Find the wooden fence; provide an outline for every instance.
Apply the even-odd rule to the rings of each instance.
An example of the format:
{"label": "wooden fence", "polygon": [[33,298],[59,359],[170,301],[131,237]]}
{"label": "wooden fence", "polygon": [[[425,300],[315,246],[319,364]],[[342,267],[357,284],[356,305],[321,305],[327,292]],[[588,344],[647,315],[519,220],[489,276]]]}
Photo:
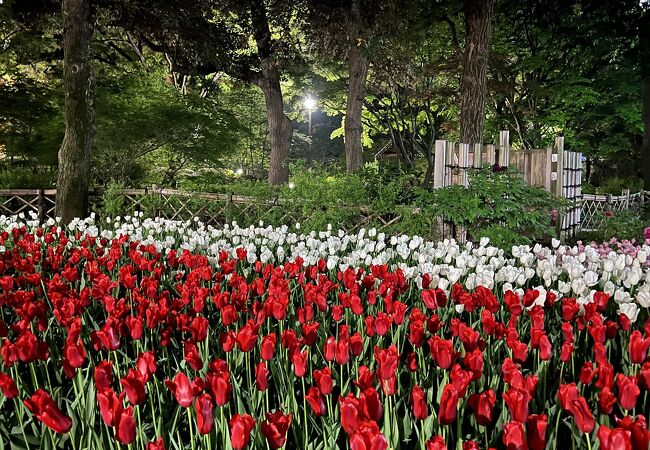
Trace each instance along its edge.
{"label": "wooden fence", "polygon": [[643,191],[631,194],[628,189],[622,191],[622,195],[618,196],[609,194],[605,195],[591,194],[583,194],[582,209],[583,218],[581,228],[584,231],[596,231],[603,228],[608,213],[616,214],[617,212],[629,210],[639,210],[650,204],[650,191]]}
{"label": "wooden fence", "polygon": [[23,213],[27,216],[29,212],[35,213],[39,220],[43,223],[47,218],[54,217],[56,192],[56,189],[8,189],[6,190],[0,190],[0,214],[9,215],[16,215]]}
{"label": "wooden fence", "polygon": [[[465,144],[442,140],[436,140],[434,166],[434,189],[454,185],[468,185],[468,172],[485,164],[516,167],[529,184],[543,187],[558,197],[566,199],[567,205],[558,223],[558,233],[563,237],[572,237],[580,230],[581,210],[582,154],[564,150],[564,137],[557,137],[553,146],[543,149],[511,151],[508,131],[501,131],[499,137],[499,145]],[[466,235],[461,230],[456,237],[462,241]]]}
{"label": "wooden fence", "polygon": [[[557,232],[560,237],[572,237],[580,230],[591,231],[602,228],[605,218],[605,212],[640,208],[650,203],[650,192],[631,194],[627,191],[620,196],[581,194],[582,172],[582,153],[564,151],[564,137],[556,137],[554,145],[544,149],[522,150],[511,150],[508,131],[501,131],[499,137],[499,144],[459,144],[451,141],[439,140],[435,141],[434,188],[456,185],[467,186],[469,171],[485,164],[517,167],[528,183],[543,187],[558,197],[565,199],[568,204],[558,222]],[[121,191],[128,211],[145,211],[156,216],[174,220],[190,220],[196,216],[205,224],[217,226],[236,219],[245,223],[257,207],[272,212],[275,223],[290,223],[299,220],[299,213],[281,199],[263,200],[252,197],[228,194],[187,192],[167,189],[126,189]],[[41,222],[54,217],[56,189],[10,189],[0,191],[0,214],[13,215],[23,213],[27,216],[31,211]],[[402,219],[398,214],[372,215],[361,207],[350,212],[351,222],[345,231],[354,232],[371,222],[380,224],[379,229],[388,230]],[[453,237],[461,241],[467,239],[466,231],[439,220],[436,230],[430,230],[439,237]],[[98,200],[96,193],[94,201]]]}

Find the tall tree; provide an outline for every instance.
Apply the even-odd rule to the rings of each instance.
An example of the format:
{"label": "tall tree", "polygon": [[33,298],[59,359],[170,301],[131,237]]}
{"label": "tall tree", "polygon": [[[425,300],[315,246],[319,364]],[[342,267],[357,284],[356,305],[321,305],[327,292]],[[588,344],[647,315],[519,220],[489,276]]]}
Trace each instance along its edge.
{"label": "tall tree", "polygon": [[368,72],[388,40],[403,22],[404,10],[409,7],[409,2],[402,0],[394,0],[378,2],[373,0],[334,0],[327,2],[316,0],[310,0],[306,2],[303,32],[308,35],[308,42],[318,59],[315,65],[321,69],[330,61],[329,73],[340,73],[339,82],[345,81],[347,85],[343,134],[345,142],[347,171],[352,172],[363,165],[362,148],[363,123],[362,116],[366,95]]}
{"label": "tall tree", "polygon": [[274,185],[288,181],[288,159],[292,133],[291,123],[284,111],[284,103],[280,85],[280,60],[291,52],[292,45],[288,36],[294,3],[287,1],[261,0],[208,0],[109,0],[118,24],[136,34],[152,50],[164,53],[169,60],[171,69],[186,76],[202,76],[223,73],[239,80],[259,86],[265,95],[271,147],[270,168],[267,180]]}
{"label": "tall tree", "polygon": [[486,88],[489,50],[491,37],[493,0],[464,0],[463,5],[464,11],[466,36],[465,41],[464,60],[461,87],[460,138],[462,143],[482,143],[485,120],[485,107],[487,92]]}
{"label": "tall tree", "polygon": [[650,190],[650,4],[646,1],[641,3],[642,9],[640,26],[638,27],[640,35],[639,41],[642,87],[642,111],[643,133],[641,148],[641,156],[643,163],[643,180],[644,189]]}
{"label": "tall tree", "polygon": [[57,186],[56,213],[66,223],[77,217],[85,217],[87,213],[91,150],[95,133],[94,84],[90,54],[90,45],[94,29],[90,0],[63,0],[64,73],[63,80],[65,95],[65,134],[59,153],[59,169]]}
{"label": "tall tree", "polygon": [[361,119],[363,106],[366,93],[366,81],[368,70],[368,60],[364,48],[364,38],[362,34],[361,0],[351,0],[350,9],[346,15],[346,26],[348,45],[348,88],[344,132],[346,155],[346,168],[348,172],[353,172],[363,165],[362,150],[362,124]]}
{"label": "tall tree", "polygon": [[280,83],[280,74],[274,52],[274,43],[271,33],[265,5],[263,0],[251,0],[251,22],[260,62],[261,76],[257,78],[256,82],[264,93],[267,110],[267,116],[271,147],[270,162],[268,177],[269,184],[276,185],[287,182],[289,177],[288,164],[289,151],[293,132],[291,122],[284,112],[284,103]]}

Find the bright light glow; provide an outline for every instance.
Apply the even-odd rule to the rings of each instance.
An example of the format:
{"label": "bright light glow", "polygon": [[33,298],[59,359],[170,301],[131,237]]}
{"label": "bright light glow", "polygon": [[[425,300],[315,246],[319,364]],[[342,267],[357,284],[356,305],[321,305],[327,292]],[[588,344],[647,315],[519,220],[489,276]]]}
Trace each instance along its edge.
{"label": "bright light glow", "polygon": [[316,99],[310,96],[307,96],[304,100],[304,107],[308,110],[312,110],[315,108],[316,104]]}
{"label": "bright light glow", "polygon": [[290,189],[294,189],[295,188],[295,184],[293,182],[289,182],[288,185],[288,186]]}
{"label": "bright light glow", "polygon": [[243,174],[243,170],[242,168],[238,168],[236,171],[237,176],[238,175],[242,175]]}

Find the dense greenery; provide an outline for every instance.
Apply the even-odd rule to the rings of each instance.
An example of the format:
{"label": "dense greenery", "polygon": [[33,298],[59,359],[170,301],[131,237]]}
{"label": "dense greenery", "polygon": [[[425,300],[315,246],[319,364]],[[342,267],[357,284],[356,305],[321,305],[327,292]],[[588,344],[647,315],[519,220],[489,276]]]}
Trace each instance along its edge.
{"label": "dense greenery", "polygon": [[[247,4],[225,1],[199,4],[189,0],[150,3],[148,9],[138,2],[101,1],[95,5],[96,30],[92,45],[97,89],[97,132],[93,160],[93,187],[101,188],[114,181],[135,187],[154,184],[170,186],[215,170],[225,176],[240,168],[248,179],[263,179],[268,166],[269,140],[263,94],[253,80],[257,65],[256,45],[247,34],[251,25]],[[641,176],[641,79],[637,23],[646,14],[637,0],[618,2],[574,1],[513,2],[505,0],[495,3],[488,85],[486,141],[492,141],[499,129],[510,128],[514,147],[537,148],[547,146],[559,132],[565,135],[567,148],[582,151],[588,156],[588,177],[594,188],[606,191],[616,177],[624,188],[639,188]],[[391,141],[401,156],[400,167],[427,183],[433,142],[437,138],[457,139],[459,134],[459,78],[462,67],[463,12],[459,1],[391,1],[364,10],[360,41],[369,65],[363,116],[363,142],[366,160]],[[266,12],[274,38],[286,111],[295,128],[289,160],[316,160],[328,166],[343,165],[343,128],[346,98],[348,42],[338,31],[348,23],[344,4],[325,11],[319,2],[268,2]],[[0,7],[0,148],[4,155],[4,172],[18,165],[56,168],[56,156],[63,134],[61,16],[56,2],[7,0]],[[318,99],[309,131],[308,114],[302,102],[308,94]],[[190,19],[216,24],[199,35],[188,28]],[[3,187],[16,186],[18,177],[0,177]],[[172,17],[172,10],[185,7],[188,17]]]}
{"label": "dense greenery", "polygon": [[[504,246],[548,240],[554,232],[552,225],[552,210],[562,205],[542,188],[528,186],[519,174],[510,170],[495,171],[489,166],[471,172],[469,187],[455,186],[437,190],[423,189],[414,177],[406,176],[395,178],[378,171],[376,165],[367,164],[364,169],[353,174],[331,174],[317,167],[307,170],[294,167],[292,180],[289,185],[273,189],[263,182],[250,182],[218,183],[210,185],[212,191],[249,197],[246,204],[238,207],[227,202],[198,199],[175,199],[175,209],[179,209],[181,202],[205,220],[237,221],[242,224],[263,222],[275,226],[298,223],[306,230],[324,230],[330,225],[356,231],[362,227],[373,228],[391,234],[421,235],[431,238],[440,238],[439,217],[445,218],[447,236],[458,236],[465,230],[470,238],[489,237],[494,244]],[[112,216],[133,214],[135,208],[121,193],[122,185],[112,185],[103,195],[100,214]],[[142,211],[147,215],[156,215],[164,204],[158,195],[144,197]]]}

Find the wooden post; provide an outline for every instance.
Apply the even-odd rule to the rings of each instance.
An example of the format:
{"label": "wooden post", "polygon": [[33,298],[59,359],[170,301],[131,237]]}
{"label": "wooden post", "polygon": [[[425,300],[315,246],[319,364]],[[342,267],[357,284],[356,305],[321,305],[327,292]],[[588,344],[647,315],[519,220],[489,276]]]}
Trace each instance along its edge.
{"label": "wooden post", "polygon": [[446,164],[446,146],[447,142],[443,140],[435,140],[434,169],[434,189],[436,189],[444,187],[445,168]]}
{"label": "wooden post", "polygon": [[482,154],[483,148],[482,144],[474,144],[474,150],[473,167],[479,169],[477,168],[481,168],[482,164]]}
{"label": "wooden post", "polygon": [[445,168],[444,186],[449,186],[454,185],[454,168],[458,165],[455,157],[456,149],[456,143],[452,141],[447,141],[446,147]]}
{"label": "wooden post", "polygon": [[468,176],[469,158],[469,154],[470,144],[459,144],[459,176],[460,178],[459,183],[466,187],[468,186]]}
{"label": "wooden post", "polygon": [[486,157],[488,163],[492,166],[496,163],[496,150],[495,145],[491,144],[490,144],[486,146],[487,159]]}
{"label": "wooden post", "polygon": [[630,190],[628,189],[624,189],[622,190],[622,194],[625,198],[625,208],[626,210],[630,209]]}
{"label": "wooden post", "polygon": [[505,130],[504,131],[500,131],[499,136],[499,165],[507,167],[509,164],[510,146],[509,131]]}
{"label": "wooden post", "polygon": [[45,222],[46,218],[46,209],[45,202],[44,193],[43,189],[38,189],[37,192],[37,199],[38,217],[39,223],[42,224]]}
{"label": "wooden post", "polygon": [[553,146],[548,146],[546,150],[546,164],[545,173],[546,171],[545,181],[544,185],[547,191],[552,192],[551,184],[552,162]]}

